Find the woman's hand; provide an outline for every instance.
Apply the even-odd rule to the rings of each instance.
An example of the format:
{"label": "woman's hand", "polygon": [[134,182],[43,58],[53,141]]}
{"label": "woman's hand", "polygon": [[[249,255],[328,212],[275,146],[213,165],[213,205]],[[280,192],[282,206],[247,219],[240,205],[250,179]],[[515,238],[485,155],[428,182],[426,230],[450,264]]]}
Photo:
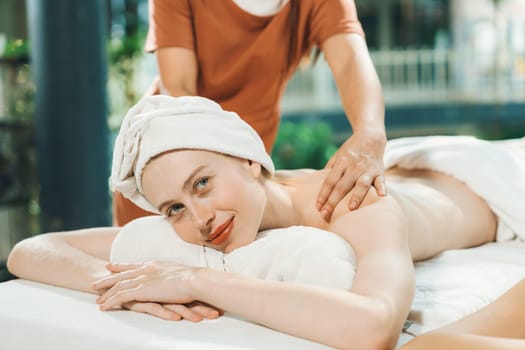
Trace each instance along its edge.
{"label": "woman's hand", "polygon": [[172,320],[176,321],[184,319],[194,322],[198,322],[204,319],[213,319],[217,318],[223,314],[222,310],[219,310],[211,306],[198,302],[193,302],[189,304],[165,304],[150,302],[140,302],[134,301],[123,304],[124,308],[132,311],[149,314],[166,320]]}
{"label": "woman's hand", "polygon": [[353,190],[348,206],[349,210],[354,210],[358,208],[372,185],[374,186],[380,196],[386,195],[386,188],[384,178],[383,155],[387,139],[373,140],[353,134],[340,148],[331,158],[325,168],[331,168],[323,184],[317,199],[317,208],[326,220],[330,218],[336,206],[349,192]]}
{"label": "woman's hand", "polygon": [[[180,307],[180,304],[187,304],[195,301],[191,294],[189,285],[194,277],[194,268],[170,263],[152,262],[143,264],[108,264],[107,269],[114,274],[93,283],[93,288],[105,291],[96,299],[102,310],[109,310],[116,307],[122,307],[131,302],[152,302],[170,304],[178,304],[175,311],[173,307],[168,308],[170,311],[186,313],[188,307]],[[158,307],[147,305],[133,306],[137,310],[148,310],[158,315]]]}

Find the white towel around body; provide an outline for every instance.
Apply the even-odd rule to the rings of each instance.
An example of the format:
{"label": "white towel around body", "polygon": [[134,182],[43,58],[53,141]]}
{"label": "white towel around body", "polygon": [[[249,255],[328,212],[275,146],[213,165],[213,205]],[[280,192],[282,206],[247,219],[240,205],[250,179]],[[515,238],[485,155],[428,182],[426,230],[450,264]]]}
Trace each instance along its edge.
{"label": "white towel around body", "polygon": [[497,241],[516,239],[525,240],[525,138],[512,140],[498,141],[490,141],[482,140],[469,136],[427,136],[402,138],[389,141],[385,153],[385,168],[396,167],[407,169],[426,169],[438,171],[450,175],[463,182],[475,193],[486,201],[498,218]]}

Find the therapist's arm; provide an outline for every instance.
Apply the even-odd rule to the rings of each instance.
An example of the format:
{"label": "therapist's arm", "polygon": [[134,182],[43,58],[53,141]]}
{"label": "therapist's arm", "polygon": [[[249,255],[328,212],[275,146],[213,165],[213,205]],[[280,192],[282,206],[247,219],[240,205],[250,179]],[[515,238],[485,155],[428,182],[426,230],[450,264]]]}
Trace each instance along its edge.
{"label": "therapist's arm", "polygon": [[387,194],[384,182],[383,155],[386,144],[386,134],[384,120],[385,109],[381,85],[368,51],[365,39],[360,35],[351,33],[334,35],[323,42],[321,48],[325,58],[331,70],[337,86],[344,111],[352,127],[353,132],[351,137],[344,143],[332,158],[327,165],[331,169],[318,196],[318,209],[325,217],[331,215],[333,210],[342,198],[352,190],[352,195],[347,205],[352,210],[358,208],[371,186],[374,185],[379,195]]}
{"label": "therapist's arm", "polygon": [[197,58],[195,52],[190,49],[178,47],[169,47],[165,48],[160,48],[155,51],[160,78],[161,90],[172,96],[186,96],[197,95],[197,85],[198,67]]}

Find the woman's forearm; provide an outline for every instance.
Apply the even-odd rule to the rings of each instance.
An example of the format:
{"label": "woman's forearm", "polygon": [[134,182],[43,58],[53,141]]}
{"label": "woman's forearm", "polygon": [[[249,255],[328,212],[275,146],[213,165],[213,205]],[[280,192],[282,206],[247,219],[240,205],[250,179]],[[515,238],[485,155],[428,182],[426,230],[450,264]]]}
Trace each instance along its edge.
{"label": "woman's forearm", "polygon": [[504,350],[525,349],[525,314],[525,279],[519,282],[512,288],[490,304],[471,314],[444,327],[417,337],[405,345],[401,350],[430,350],[448,348],[471,350]]}
{"label": "woman's forearm", "polygon": [[342,349],[384,349],[389,341],[385,330],[392,319],[385,304],[381,300],[363,296],[346,291],[296,284],[262,280],[205,269],[200,269],[191,283],[191,292],[197,300],[203,301],[259,324],[293,335],[322,343]]}
{"label": "woman's forearm", "polygon": [[461,333],[457,333],[441,331],[435,331],[419,336],[405,345],[399,350],[435,350],[450,349],[473,350],[520,350],[525,348],[525,339],[504,338]]}
{"label": "woman's forearm", "polygon": [[89,249],[92,245],[86,237],[72,237],[74,242],[79,244],[86,240],[86,248],[83,250],[73,245],[62,234],[46,234],[33,237],[20,242],[13,248],[8,258],[7,266],[10,272],[20,278],[91,293],[95,293],[91,286],[92,282],[108,274],[106,267],[110,241],[116,232],[114,228],[100,229],[98,237],[93,238],[100,242],[106,240],[107,254],[99,254]]}

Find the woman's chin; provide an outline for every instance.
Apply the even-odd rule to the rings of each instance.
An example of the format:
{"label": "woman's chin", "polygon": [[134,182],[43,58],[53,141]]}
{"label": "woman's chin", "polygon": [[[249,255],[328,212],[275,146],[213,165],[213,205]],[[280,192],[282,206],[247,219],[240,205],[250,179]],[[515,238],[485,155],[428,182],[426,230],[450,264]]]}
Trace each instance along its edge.
{"label": "woman's chin", "polygon": [[221,250],[226,254],[228,254],[239,248],[249,245],[252,242],[232,242],[228,244]]}

